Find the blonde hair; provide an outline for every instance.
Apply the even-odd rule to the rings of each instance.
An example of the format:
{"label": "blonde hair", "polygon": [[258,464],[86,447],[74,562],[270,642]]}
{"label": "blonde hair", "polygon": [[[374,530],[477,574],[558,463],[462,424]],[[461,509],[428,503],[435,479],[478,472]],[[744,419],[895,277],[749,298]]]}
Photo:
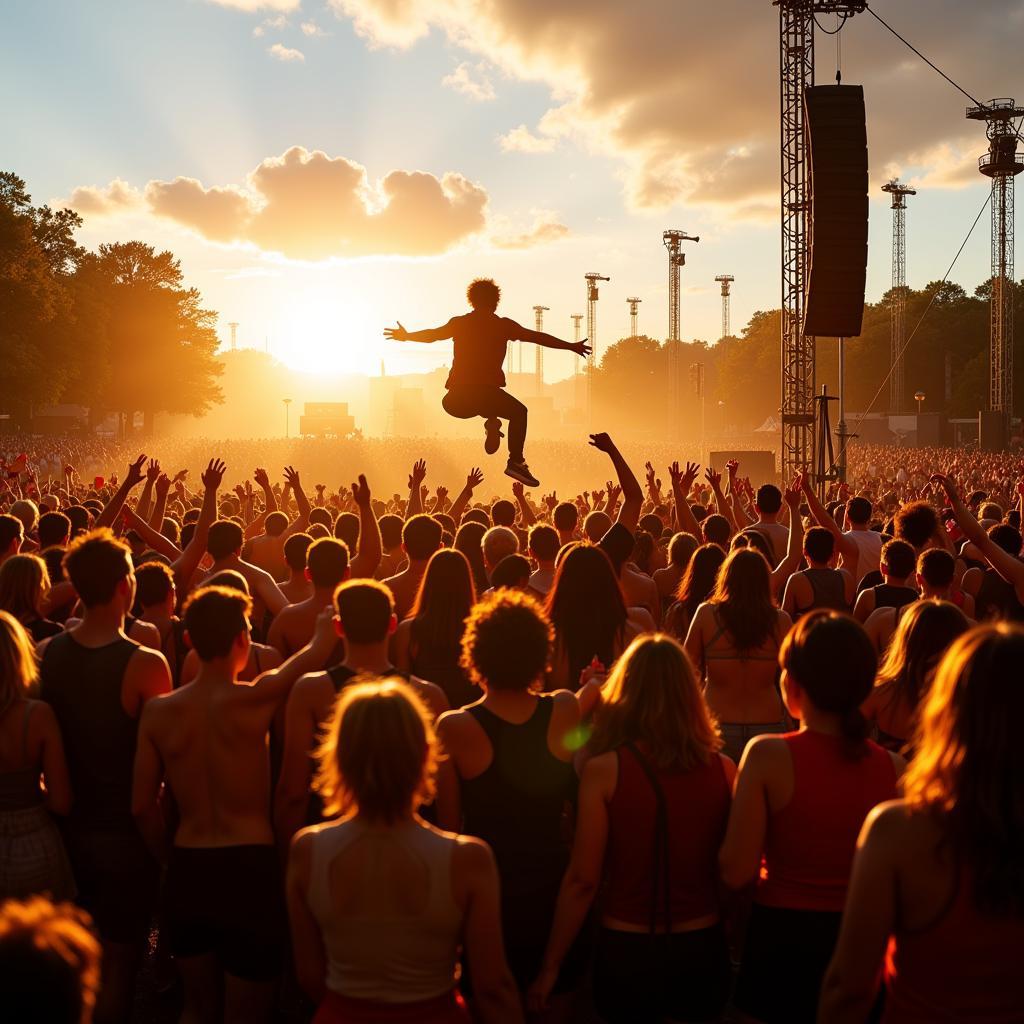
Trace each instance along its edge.
{"label": "blonde hair", "polygon": [[417,693],[405,682],[397,678],[378,680],[363,676],[343,690],[326,725],[316,755],[318,767],[313,787],[323,798],[326,813],[332,815],[354,810],[370,820],[392,823],[410,812],[416,805],[430,802],[434,795],[438,745],[430,713]]}
{"label": "blonde hair", "polygon": [[645,752],[660,769],[689,771],[699,764],[706,764],[723,745],[717,720],[707,705],[691,662],[680,644],[666,633],[637,636],[618,660],[602,689],[602,699],[595,714],[595,729],[588,746],[591,756],[606,752],[628,743],[643,744]]}
{"label": "blonde hair", "polygon": [[46,565],[42,558],[33,554],[17,554],[7,559],[0,567],[0,609],[8,612],[22,622],[30,621],[39,617],[41,604],[50,589],[50,579]]}
{"label": "blonde hair", "polygon": [[30,687],[36,682],[38,674],[32,641],[19,621],[7,611],[0,611],[0,716],[25,696]]}

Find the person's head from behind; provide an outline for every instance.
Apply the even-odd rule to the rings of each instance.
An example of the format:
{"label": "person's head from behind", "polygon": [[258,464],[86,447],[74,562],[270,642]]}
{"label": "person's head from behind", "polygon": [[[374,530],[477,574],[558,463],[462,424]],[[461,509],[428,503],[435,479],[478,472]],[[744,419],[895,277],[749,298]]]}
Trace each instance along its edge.
{"label": "person's head from behind", "polygon": [[782,691],[791,714],[805,722],[815,712],[832,717],[837,721],[847,757],[861,757],[866,751],[868,723],[859,709],[874,685],[877,663],[874,647],[864,628],[849,616],[830,610],[818,609],[804,616],[788,633],[779,652]]}
{"label": "person's head from behind", "polygon": [[380,518],[378,523],[381,535],[382,546],[385,552],[392,552],[401,547],[403,522],[402,518],[394,514],[386,514]]}
{"label": "person's head from behind", "polygon": [[221,519],[214,522],[210,527],[207,540],[207,551],[215,561],[220,561],[240,554],[244,541],[243,529],[233,520]]}
{"label": "person's head from behind", "polygon": [[728,521],[724,516],[717,513],[713,513],[705,517],[702,522],[701,527],[705,543],[717,544],[724,550],[729,546],[731,527]]}
{"label": "person's head from behind", "polygon": [[0,514],[0,558],[7,558],[19,552],[24,539],[25,530],[22,521],[11,514]]}
{"label": "person's head from behind", "polygon": [[493,570],[491,577],[491,584],[493,588],[524,589],[528,586],[531,574],[531,566],[529,561],[526,557],[513,552],[500,560]]}
{"label": "person's head from behind", "polygon": [[379,582],[367,579],[348,580],[338,586],[334,595],[335,617],[335,628],[339,636],[345,639],[350,646],[369,646],[385,644],[397,626],[393,598],[389,589]]}
{"label": "person's head from behind", "polygon": [[238,571],[231,569],[224,569],[210,576],[203,582],[204,586],[223,587],[235,591],[251,598],[251,593],[246,578]]}
{"label": "person's head from behind", "polygon": [[18,620],[7,611],[0,611],[0,716],[4,715],[13,704],[26,697],[28,690],[37,680],[37,667],[32,640]]}
{"label": "person's head from behind", "polygon": [[333,537],[345,543],[350,552],[357,550],[360,531],[360,521],[358,516],[350,512],[344,512],[339,515],[333,525]]}
{"label": "person's head from behind", "polygon": [[773,557],[768,541],[762,532],[756,529],[745,529],[733,536],[729,546],[730,551],[743,548],[747,548],[759,551],[771,565]]}
{"label": "person's head from behind", "polygon": [[723,548],[716,544],[706,543],[696,549],[687,566],[676,592],[676,599],[682,603],[690,617],[699,605],[709,598],[715,587],[719,571],[726,558]]}
{"label": "person's head from behind", "polygon": [[579,513],[575,503],[562,501],[556,506],[552,515],[552,519],[555,529],[565,536],[573,533],[578,525]]}
{"label": "person's head from behind", "polygon": [[672,536],[668,546],[668,557],[670,565],[681,573],[685,571],[698,547],[698,543],[695,537],[686,533],[677,533]]}
{"label": "person's head from behind", "polygon": [[283,550],[285,562],[293,575],[304,575],[307,565],[307,552],[313,542],[313,538],[305,532],[291,534],[285,542]]}
{"label": "person's head from behind", "polygon": [[474,310],[493,313],[497,308],[500,298],[500,289],[492,279],[486,278],[479,278],[472,281],[467,289],[467,300]]}
{"label": "person's head from behind", "polygon": [[10,514],[16,517],[22,522],[25,534],[29,534],[35,529],[39,516],[39,510],[35,502],[29,499],[19,499],[10,505]]}
{"label": "person's head from behind", "polygon": [[594,754],[603,753],[629,743],[640,745],[658,768],[686,771],[708,761],[722,746],[718,726],[703,697],[700,682],[689,659],[678,642],[663,633],[638,636],[618,660],[602,689],[602,698],[595,715],[594,732],[587,749]]}
{"label": "person's head from behind", "polygon": [[490,527],[491,523],[490,517],[488,512],[482,508],[476,507],[468,510],[463,514],[461,521],[463,525],[469,523],[476,523],[483,526],[485,530]]}
{"label": "person's head from behind", "polygon": [[927,692],[931,678],[939,661],[952,642],[971,626],[962,611],[950,602],[934,600],[920,600],[908,606],[901,617],[879,668],[877,684],[891,686],[891,701],[910,709],[916,708]]}
{"label": "person's head from behind", "polygon": [[453,613],[464,620],[477,599],[470,565],[465,555],[459,550],[443,549],[438,551],[431,557],[421,583],[412,615]]}
{"label": "person's head from behind", "polygon": [[626,609],[621,586],[608,555],[600,548],[592,544],[578,543],[570,547],[559,561],[554,581],[548,596],[547,611],[553,622],[560,625],[580,616],[593,620],[595,616],[611,613],[615,619],[625,621]]}
{"label": "person's head from behind", "polygon": [[418,514],[411,517],[405,524],[403,530],[403,548],[410,561],[422,563],[427,561],[434,552],[440,548],[442,540],[443,530],[442,526],[429,515]]}
{"label": "person's head from behind", "polygon": [[987,501],[980,506],[978,518],[984,523],[986,522],[994,524],[1002,521],[1004,517],[1004,513],[1002,508],[998,503]]}
{"label": "person's head from behind", "polygon": [[22,1022],[45,1022],[49,1024],[88,1024],[92,1019],[100,982],[101,946],[91,930],[91,921],[86,912],[69,903],[53,904],[43,896],[33,896],[24,901],[11,899],[0,905],[0,981],[5,1019]]}
{"label": "person's head from behind", "polygon": [[350,570],[349,550],[342,541],[331,538],[325,538],[314,541],[309,547],[306,554],[306,576],[316,590],[327,590],[333,593],[335,587],[349,577]]}
{"label": "person's head from behind", "polygon": [[68,507],[65,513],[71,522],[71,537],[73,538],[89,530],[91,523],[91,519],[89,511],[84,505],[74,505]]}
{"label": "person's head from behind", "polygon": [[872,506],[871,502],[868,498],[861,496],[852,497],[847,503],[846,508],[846,514],[850,524],[862,527],[866,527],[870,524],[872,513]]}
{"label": "person's head from behind", "polygon": [[1024,808],[1019,793],[1024,772],[1024,744],[1020,743],[1019,724],[1024,718],[1024,689],[1021,685],[1021,666],[1024,662],[1024,631],[1017,624],[980,624],[955,640],[940,662],[920,713],[915,739],[915,756],[903,781],[905,800],[942,823],[948,841],[971,882],[973,901],[982,912],[1017,918],[1024,917],[1024,876],[1021,872]]}
{"label": "person's head from behind", "polygon": [[782,493],[778,487],[769,483],[761,485],[757,490],[755,497],[755,508],[760,515],[768,517],[777,515],[781,509],[782,503]]}
{"label": "person's head from behind", "polygon": [[408,684],[398,679],[366,680],[346,687],[337,701],[317,753],[318,769],[314,786],[324,799],[325,811],[330,815],[353,812],[364,819],[379,824],[393,824],[407,818],[419,805],[433,801],[438,748],[430,713]]}
{"label": "person's head from behind", "polygon": [[46,513],[40,517],[38,528],[38,536],[40,549],[44,550],[53,547],[64,547],[70,538],[71,532],[71,521],[68,516],[61,512],[54,511]]}
{"label": "person's head from behind", "polygon": [[893,539],[883,545],[880,562],[880,569],[883,576],[887,581],[894,581],[901,584],[908,580],[915,571],[916,561],[916,553],[914,547],[906,541],[901,539]]}
{"label": "person's head from behind", "polygon": [[158,611],[168,615],[173,614],[176,600],[176,592],[173,572],[166,564],[152,560],[141,565],[135,570],[136,586],[136,602],[143,611]]}
{"label": "person's head from behind", "polygon": [[507,557],[518,552],[518,538],[514,531],[504,526],[494,526],[485,533],[482,540],[482,549],[485,564],[489,572],[493,571],[500,562]]}
{"label": "person's head from behind", "polygon": [[110,529],[102,528],[77,537],[69,546],[62,560],[64,570],[85,609],[92,609],[117,603],[125,614],[131,609],[134,599],[134,577],[129,548],[114,536]]}
{"label": "person's head from behind", "polygon": [[813,526],[805,533],[803,543],[804,554],[811,565],[818,567],[825,567],[831,563],[835,550],[835,537],[828,529],[818,526]]}
{"label": "person's head from behind", "polygon": [[933,594],[944,594],[953,584],[955,573],[955,560],[952,554],[943,548],[933,548],[922,552],[917,561],[917,581],[920,587]]}
{"label": "person's head from behind", "polygon": [[280,537],[286,530],[289,522],[288,517],[281,511],[276,510],[268,514],[264,523],[264,531],[267,536],[274,538]]}
{"label": "person's head from behind", "polygon": [[748,548],[735,550],[728,555],[718,572],[715,588],[709,599],[715,603],[717,615],[737,650],[753,650],[765,644],[775,633],[778,616],[772,597],[769,563],[759,551]]}
{"label": "person's head from behind", "polygon": [[0,609],[8,612],[21,622],[26,624],[40,617],[43,602],[50,589],[50,580],[45,562],[35,554],[17,554],[5,560],[0,566]]}
{"label": "person's head from behind", "polygon": [[250,654],[249,619],[252,609],[252,601],[247,595],[228,587],[206,585],[194,591],[186,601],[183,610],[183,619],[186,635],[199,660],[204,663],[227,662],[227,666],[238,672],[245,668]]}
{"label": "person's head from behind", "polygon": [[601,510],[596,510],[589,513],[584,520],[583,531],[585,538],[593,544],[598,543],[611,528],[612,521],[609,515]]}
{"label": "person's head from behind", "polygon": [[516,515],[516,506],[510,501],[506,499],[499,499],[492,504],[491,513],[491,521],[496,526],[512,527],[515,523]]}
{"label": "person's head from behind", "polygon": [[528,538],[528,546],[530,554],[540,566],[552,566],[561,546],[559,535],[556,529],[545,524],[535,524],[530,530]]}
{"label": "person's head from behind", "polygon": [[1007,524],[998,524],[989,528],[988,533],[989,538],[1001,549],[1015,557],[1019,557],[1022,546],[1022,537],[1020,531]]}
{"label": "person's head from behind", "polygon": [[938,526],[938,517],[934,508],[926,502],[918,501],[903,506],[897,513],[894,520],[895,537],[906,542],[916,551],[920,551],[932,540]]}
{"label": "person's head from behind", "polygon": [[486,596],[474,607],[467,621],[462,640],[461,665],[473,682],[485,689],[502,690],[524,690],[537,689],[541,686],[553,643],[553,629],[538,602],[524,592],[512,590],[500,590]]}

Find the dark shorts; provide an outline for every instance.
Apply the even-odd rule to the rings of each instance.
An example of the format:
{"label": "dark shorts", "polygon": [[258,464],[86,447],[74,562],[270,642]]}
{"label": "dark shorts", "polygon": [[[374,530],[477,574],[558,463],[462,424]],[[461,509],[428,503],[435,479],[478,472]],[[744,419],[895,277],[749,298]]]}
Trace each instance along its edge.
{"label": "dark shorts", "polygon": [[645,1024],[666,1019],[681,1021],[710,1021],[719,1019],[728,999],[730,983],[730,966],[727,943],[721,927],[657,936],[601,929],[594,969],[594,1000],[597,1011],[608,1024]]}
{"label": "dark shorts", "polygon": [[78,890],[77,903],[91,915],[101,939],[107,942],[123,944],[142,943],[148,934],[155,906],[159,879],[159,866],[136,829],[101,830],[70,826],[65,829],[64,840]]}
{"label": "dark shorts", "polygon": [[193,957],[215,953],[225,972],[239,978],[254,981],[273,980],[282,968],[286,949],[287,923],[280,866],[275,848],[269,844],[205,848],[173,848],[164,885],[162,920],[171,953],[178,957]]}
{"label": "dark shorts", "polygon": [[841,918],[841,912],[815,911],[769,907],[754,903],[744,945],[735,1001],[736,1008],[768,1024],[815,1024],[821,985],[837,941]]}

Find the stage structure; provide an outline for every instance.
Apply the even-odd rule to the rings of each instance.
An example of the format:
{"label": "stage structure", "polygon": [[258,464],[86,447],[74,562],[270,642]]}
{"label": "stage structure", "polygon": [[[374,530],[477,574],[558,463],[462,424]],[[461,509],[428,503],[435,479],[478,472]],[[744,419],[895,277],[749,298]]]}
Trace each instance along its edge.
{"label": "stage structure", "polygon": [[715,281],[721,284],[722,310],[722,319],[721,338],[729,337],[731,332],[730,308],[731,285],[735,280],[734,276],[726,274],[715,276]]}
{"label": "stage structure", "polygon": [[[543,391],[543,346],[539,345],[534,345],[535,349],[535,380],[536,392],[539,396]],[[543,314],[550,308],[540,305],[536,305],[532,308],[535,314],[535,328],[538,333],[543,332]]]}
{"label": "stage structure", "polygon": [[699,236],[691,236],[684,231],[676,229],[668,229],[663,232],[663,243],[668,253],[669,269],[669,324],[668,341],[671,345],[671,357],[670,368],[671,378],[670,431],[673,436],[678,436],[682,397],[680,355],[680,268],[685,265],[685,254],[682,250],[682,241],[700,242]]}
{"label": "stage structure", "polygon": [[587,331],[591,352],[587,360],[586,403],[588,427],[593,423],[593,374],[598,358],[597,329],[597,304],[599,297],[598,281],[610,281],[610,277],[604,276],[596,272],[585,273],[585,279],[587,283]]}
{"label": "stage structure", "polygon": [[990,151],[979,159],[979,171],[991,179],[991,289],[990,304],[989,411],[1002,415],[1004,444],[1009,442],[1013,410],[1014,266],[1014,177],[1024,171],[1024,163],[1017,151],[1018,134],[1013,125],[1014,120],[1024,116],[1024,108],[1010,98],[996,98],[987,104],[967,108],[966,118],[985,122]]}
{"label": "stage structure", "polygon": [[638,337],[638,307],[642,300],[637,297],[628,297],[627,301],[630,311],[630,336],[634,338]]}
{"label": "stage structure", "polygon": [[229,322],[228,326],[230,330],[230,347],[231,351],[237,351],[237,331],[239,326],[240,326],[238,322]]}
{"label": "stage structure", "polygon": [[882,190],[892,196],[891,208],[893,212],[892,243],[892,280],[890,296],[891,358],[890,393],[889,414],[899,415],[904,412],[905,391],[904,366],[906,287],[906,231],[905,226],[906,196],[917,194],[916,190],[894,179],[882,186]]}
{"label": "stage structure", "polygon": [[805,466],[814,465],[815,338],[804,335],[803,324],[809,256],[808,214],[810,209],[809,150],[804,121],[804,96],[806,88],[814,84],[814,35],[816,15],[836,14],[842,23],[866,9],[866,0],[773,0],[780,13],[781,213],[782,238],[781,409],[782,436],[780,469],[786,481]]}

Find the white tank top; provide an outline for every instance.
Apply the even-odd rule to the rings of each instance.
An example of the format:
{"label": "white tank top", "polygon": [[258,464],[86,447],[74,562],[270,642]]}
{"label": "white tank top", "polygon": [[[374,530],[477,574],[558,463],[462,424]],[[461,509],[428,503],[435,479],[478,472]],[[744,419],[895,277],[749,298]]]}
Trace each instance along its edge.
{"label": "white tank top", "polygon": [[[424,1001],[446,994],[454,987],[457,951],[462,929],[462,914],[454,900],[451,885],[451,859],[457,841],[412,821],[389,829],[375,829],[353,818],[312,835],[311,871],[307,902],[321,929],[327,956],[326,987],[348,998],[394,1003]],[[336,914],[334,908],[352,894],[331,890],[331,866],[348,847],[362,838],[374,845],[393,843],[427,868],[428,892],[423,911],[415,915],[389,916],[386,911]],[[372,858],[364,873],[368,892],[372,887]]]}
{"label": "white tank top", "polygon": [[881,534],[871,530],[846,530],[845,536],[851,539],[856,543],[859,550],[859,556],[856,566],[842,566],[851,572],[857,584],[870,572],[879,571],[881,552],[884,542]]}

